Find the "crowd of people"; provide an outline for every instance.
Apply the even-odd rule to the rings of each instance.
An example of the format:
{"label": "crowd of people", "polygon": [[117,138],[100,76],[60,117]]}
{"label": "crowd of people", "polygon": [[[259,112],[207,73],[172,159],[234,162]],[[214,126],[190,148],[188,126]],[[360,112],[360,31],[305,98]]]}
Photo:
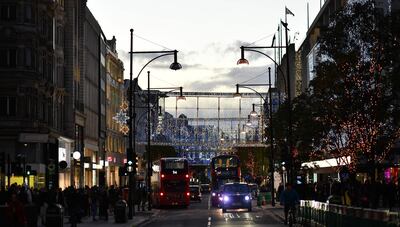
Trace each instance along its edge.
{"label": "crowd of people", "polygon": [[[341,182],[334,180],[329,180],[325,182],[319,182],[311,184],[298,184],[294,187],[302,200],[313,200],[323,202],[328,202],[334,204],[359,207],[376,209],[378,208],[393,209],[400,206],[400,185],[396,185],[393,181],[386,182],[380,181],[374,181],[366,180],[362,182],[355,180],[349,180]],[[282,184],[278,187],[277,194],[278,199],[284,188]]]}
{"label": "crowd of people", "polygon": [[[95,222],[99,219],[108,220],[109,215],[112,215],[117,201],[122,199],[127,200],[127,191],[126,187],[117,187],[113,186],[107,187],[98,187],[98,186],[79,188],[69,187],[63,190],[61,189],[46,190],[45,188],[39,189],[13,184],[6,191],[0,191],[0,208],[4,207],[4,212],[0,211],[0,215],[4,215],[0,220],[7,221],[7,223],[0,222],[0,226],[32,226],[28,221],[34,221],[39,219],[43,225],[46,221],[46,211],[48,207],[57,204],[61,205],[63,209],[64,215],[69,217],[71,224],[82,222],[82,218],[89,217]],[[134,196],[134,203],[138,210],[144,211],[147,195],[144,187],[138,187],[137,192]]]}

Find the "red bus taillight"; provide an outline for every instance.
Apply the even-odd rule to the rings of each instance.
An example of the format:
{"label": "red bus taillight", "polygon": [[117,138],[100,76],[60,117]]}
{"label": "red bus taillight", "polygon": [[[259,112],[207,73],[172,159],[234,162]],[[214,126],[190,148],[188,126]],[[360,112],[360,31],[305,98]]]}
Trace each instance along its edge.
{"label": "red bus taillight", "polygon": [[165,194],[162,192],[161,191],[160,196],[163,196]]}
{"label": "red bus taillight", "polygon": [[189,196],[190,196],[190,192],[187,192],[186,195]]}
{"label": "red bus taillight", "polygon": [[189,176],[190,175],[186,174],[186,178],[189,178]]}
{"label": "red bus taillight", "polygon": [[164,178],[166,176],[163,174],[162,173],[161,178]]}

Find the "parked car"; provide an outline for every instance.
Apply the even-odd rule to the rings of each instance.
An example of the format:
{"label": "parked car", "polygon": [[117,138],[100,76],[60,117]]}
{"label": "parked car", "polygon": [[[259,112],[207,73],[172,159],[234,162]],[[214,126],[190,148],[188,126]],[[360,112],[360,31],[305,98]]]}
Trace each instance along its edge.
{"label": "parked car", "polygon": [[228,183],[224,185],[223,185],[220,198],[221,198],[220,206],[222,210],[224,214],[228,209],[237,209],[246,208],[250,213],[252,210],[252,199],[250,187],[245,183]]}
{"label": "parked car", "polygon": [[200,189],[200,186],[198,185],[190,185],[190,199],[192,200],[201,202],[201,197],[202,197]]}

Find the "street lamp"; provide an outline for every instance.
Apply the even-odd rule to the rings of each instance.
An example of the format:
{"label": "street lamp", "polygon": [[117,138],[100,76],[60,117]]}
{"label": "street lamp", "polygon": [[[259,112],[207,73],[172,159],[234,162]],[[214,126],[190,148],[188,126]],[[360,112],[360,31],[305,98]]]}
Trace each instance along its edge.
{"label": "street lamp", "polygon": [[[129,94],[129,105],[128,109],[129,119],[129,140],[127,150],[127,162],[132,164],[136,157],[136,110],[135,106],[136,104],[136,98],[133,97],[138,82],[138,78],[145,67],[155,60],[162,57],[170,55],[174,55],[174,61],[169,68],[173,70],[178,70],[182,68],[181,64],[177,63],[177,50],[167,51],[137,51],[133,52],[133,29],[130,29],[130,71]],[[152,59],[143,66],[134,80],[135,82],[135,86],[133,83],[132,65],[133,65],[133,54],[160,54]],[[132,219],[135,212],[133,204],[133,194],[136,194],[136,168],[131,168],[132,172],[129,172],[129,183],[128,208],[129,206],[128,218]],[[148,185],[148,190],[149,198],[151,198],[150,191],[150,185]],[[149,210],[151,209],[150,200],[149,202]],[[148,160],[150,160],[150,156],[148,156]]]}
{"label": "street lamp", "polygon": [[[151,185],[152,165],[151,156],[151,133],[150,120],[151,116],[150,107],[150,71],[148,71],[147,74],[148,83],[147,96],[148,96],[147,101],[147,109],[148,115],[147,119],[148,123],[147,127],[148,131],[147,140],[147,172],[147,183],[149,190],[151,186]],[[157,90],[166,89],[173,89],[172,91],[179,89],[180,90],[180,94],[177,98],[177,100],[183,100],[187,99],[183,96],[183,87],[169,87],[167,88],[152,88],[155,89],[159,89]],[[174,55],[174,63],[171,64],[170,68],[177,67],[181,67],[179,63],[176,62],[176,55]],[[151,210],[151,191],[149,191],[148,196],[148,210]]]}
{"label": "street lamp", "polygon": [[[282,77],[285,81],[285,89],[287,93],[288,97],[287,101],[288,105],[288,147],[289,147],[287,156],[288,160],[289,182],[294,183],[294,175],[293,162],[291,153],[292,149],[292,119],[291,90],[291,82],[289,66],[289,59],[288,28],[288,23],[281,21],[282,25],[285,27],[286,45],[284,46],[240,46],[241,52],[241,58],[237,62],[237,64],[249,64],[248,60],[244,56],[244,51],[249,51],[258,53],[265,56],[271,60],[276,65],[278,69],[282,74]],[[282,70],[277,62],[267,54],[262,52],[256,49],[274,49],[277,48],[286,48],[287,72],[286,74],[287,79],[283,76],[285,74]]]}
{"label": "street lamp", "polygon": [[[271,153],[270,157],[270,161],[271,169],[270,167],[271,177],[271,199],[272,201],[270,205],[275,206],[274,184],[274,153],[273,138],[272,117],[272,104],[271,79],[271,69],[272,68],[268,67],[268,73],[269,83],[267,84],[236,84],[237,91],[236,91],[235,95],[240,94],[239,91],[239,87],[241,87],[249,89],[253,91],[261,97],[264,102],[265,103],[269,103],[270,106],[269,111],[269,118],[270,138],[269,137]],[[252,88],[250,88],[254,86],[268,86],[269,102],[262,96],[259,92]],[[257,113],[254,108],[256,104],[253,104],[253,109],[249,116],[249,118],[251,114],[255,114],[257,117]]]}

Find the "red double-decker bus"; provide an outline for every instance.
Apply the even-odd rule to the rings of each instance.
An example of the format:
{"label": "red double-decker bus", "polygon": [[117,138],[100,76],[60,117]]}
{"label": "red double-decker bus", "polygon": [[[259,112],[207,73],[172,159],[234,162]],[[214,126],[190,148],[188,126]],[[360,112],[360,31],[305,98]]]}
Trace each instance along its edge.
{"label": "red double-decker bus", "polygon": [[153,203],[156,207],[165,206],[181,206],[185,207],[189,206],[190,200],[189,177],[189,172],[188,161],[183,158],[170,157],[168,158],[162,158],[158,161],[154,162],[153,169],[153,174],[151,178],[152,195]]}
{"label": "red double-decker bus", "polygon": [[211,202],[212,206],[218,206],[219,202],[219,195],[220,187],[226,183],[235,182],[239,182],[241,173],[240,166],[240,159],[235,155],[218,155],[220,156],[213,157],[210,164],[211,174]]}

